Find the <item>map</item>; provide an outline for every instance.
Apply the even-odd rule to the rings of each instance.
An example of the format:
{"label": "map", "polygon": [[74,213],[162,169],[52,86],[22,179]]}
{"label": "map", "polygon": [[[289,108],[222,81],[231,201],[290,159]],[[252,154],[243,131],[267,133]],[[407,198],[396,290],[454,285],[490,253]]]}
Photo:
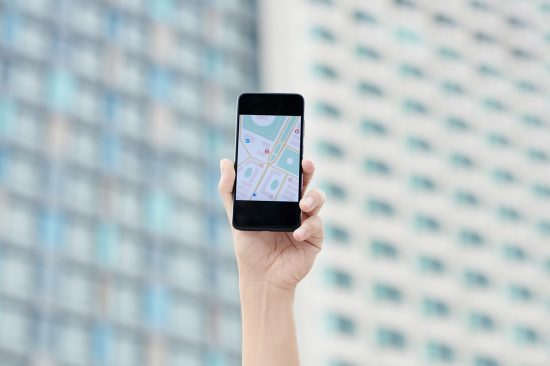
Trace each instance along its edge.
{"label": "map", "polygon": [[237,181],[236,200],[276,201],[297,202],[299,199],[298,195],[300,163],[301,116],[241,115],[239,126]]}

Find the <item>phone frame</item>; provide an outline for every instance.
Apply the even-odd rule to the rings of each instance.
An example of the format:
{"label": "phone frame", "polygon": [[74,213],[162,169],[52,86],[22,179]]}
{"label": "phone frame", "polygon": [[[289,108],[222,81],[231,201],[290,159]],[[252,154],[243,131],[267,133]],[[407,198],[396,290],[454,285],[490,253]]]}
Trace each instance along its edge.
{"label": "phone frame", "polygon": [[[240,115],[273,115],[300,116],[300,137],[298,197],[298,202],[236,200],[237,174],[235,175],[233,194],[233,201],[232,224],[235,229],[246,231],[273,231],[288,232],[293,231],[301,225],[301,211],[299,207],[299,201],[302,197],[303,172],[302,168],[304,129],[304,99],[300,94],[290,93],[242,93],[237,100],[237,125],[235,136],[235,174],[237,172],[239,144],[240,120]],[[262,216],[257,214],[262,211]]]}

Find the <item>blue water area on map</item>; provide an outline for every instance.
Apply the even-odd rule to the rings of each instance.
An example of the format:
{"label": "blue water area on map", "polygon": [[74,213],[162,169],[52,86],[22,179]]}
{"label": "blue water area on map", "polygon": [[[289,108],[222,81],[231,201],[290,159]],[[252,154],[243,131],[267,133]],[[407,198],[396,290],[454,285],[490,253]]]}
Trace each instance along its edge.
{"label": "blue water area on map", "polygon": [[299,172],[299,154],[296,152],[288,148],[285,148],[282,153],[277,163],[277,166],[285,170],[294,176],[298,176]]}
{"label": "blue water area on map", "polygon": [[272,141],[274,141],[282,127],[286,116],[277,116],[272,123],[266,126],[260,126],[253,122],[252,116],[248,115],[243,115],[243,128],[250,131],[255,133]]}

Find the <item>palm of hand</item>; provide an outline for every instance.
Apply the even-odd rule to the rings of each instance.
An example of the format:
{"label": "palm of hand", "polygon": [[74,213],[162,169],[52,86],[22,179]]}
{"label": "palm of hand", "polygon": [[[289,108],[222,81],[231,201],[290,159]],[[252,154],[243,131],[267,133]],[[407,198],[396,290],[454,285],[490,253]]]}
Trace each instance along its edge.
{"label": "palm of hand", "polygon": [[310,241],[299,241],[293,238],[292,233],[284,232],[252,232],[233,230],[235,249],[240,271],[246,273],[247,276],[261,280],[266,280],[279,287],[288,288],[294,287],[309,272],[320,249]]}

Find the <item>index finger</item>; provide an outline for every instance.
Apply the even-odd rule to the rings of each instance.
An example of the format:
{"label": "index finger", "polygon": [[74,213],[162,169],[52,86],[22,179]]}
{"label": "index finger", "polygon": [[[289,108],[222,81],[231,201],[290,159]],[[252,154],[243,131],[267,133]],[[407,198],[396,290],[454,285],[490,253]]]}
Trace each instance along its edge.
{"label": "index finger", "polygon": [[302,160],[303,181],[302,196],[307,190],[308,186],[312,179],[313,178],[313,174],[315,170],[315,166],[312,160],[306,158]]}

